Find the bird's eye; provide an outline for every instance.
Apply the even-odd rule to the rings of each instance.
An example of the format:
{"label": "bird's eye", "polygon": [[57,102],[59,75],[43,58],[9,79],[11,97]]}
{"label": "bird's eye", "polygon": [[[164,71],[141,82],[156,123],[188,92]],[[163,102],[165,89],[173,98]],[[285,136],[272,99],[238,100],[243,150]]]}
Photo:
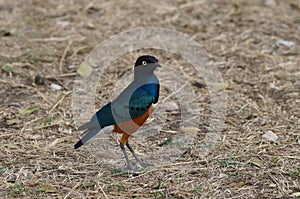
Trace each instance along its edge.
{"label": "bird's eye", "polygon": [[143,61],[142,64],[145,65],[148,63],[145,61]]}

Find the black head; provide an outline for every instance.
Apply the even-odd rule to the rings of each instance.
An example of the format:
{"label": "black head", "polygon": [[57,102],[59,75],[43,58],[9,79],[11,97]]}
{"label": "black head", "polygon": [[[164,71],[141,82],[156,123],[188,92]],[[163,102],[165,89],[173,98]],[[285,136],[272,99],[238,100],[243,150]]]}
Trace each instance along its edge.
{"label": "black head", "polygon": [[145,55],[141,56],[137,59],[135,63],[135,67],[142,65],[155,64],[159,65],[158,64],[158,59],[152,56],[148,55]]}

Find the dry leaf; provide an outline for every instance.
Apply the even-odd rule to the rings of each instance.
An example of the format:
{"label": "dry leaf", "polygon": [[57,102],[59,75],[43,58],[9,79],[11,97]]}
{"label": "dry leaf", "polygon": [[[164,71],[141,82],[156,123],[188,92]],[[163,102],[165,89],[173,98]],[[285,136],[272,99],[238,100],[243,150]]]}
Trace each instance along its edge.
{"label": "dry leaf", "polygon": [[21,120],[17,118],[12,119],[6,120],[6,122],[8,125],[17,124],[21,122]]}
{"label": "dry leaf", "polygon": [[251,161],[252,164],[260,168],[264,167],[264,165],[262,161],[257,159],[255,159]]}
{"label": "dry leaf", "polygon": [[31,106],[29,107],[28,107],[24,109],[19,109],[19,113],[24,114],[30,114],[37,110],[39,108]]}
{"label": "dry leaf", "polygon": [[77,70],[78,74],[79,74],[84,77],[86,77],[90,75],[92,73],[93,69],[91,66],[85,63],[82,63],[78,68]]}
{"label": "dry leaf", "polygon": [[55,193],[57,190],[55,187],[47,185],[42,185],[42,188],[41,186],[40,190],[45,192],[48,193]]}
{"label": "dry leaf", "polygon": [[294,197],[300,197],[300,192],[296,192],[291,195]]}

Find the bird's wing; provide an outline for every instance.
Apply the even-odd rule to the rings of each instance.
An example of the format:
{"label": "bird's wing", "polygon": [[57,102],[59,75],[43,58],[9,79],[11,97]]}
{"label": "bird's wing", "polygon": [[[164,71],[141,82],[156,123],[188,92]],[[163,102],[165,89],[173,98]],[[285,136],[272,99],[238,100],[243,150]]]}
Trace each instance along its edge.
{"label": "bird's wing", "polygon": [[154,103],[157,103],[158,99],[159,91],[159,84],[145,84],[134,91],[130,97],[126,99],[126,98],[117,99],[115,103],[113,101],[112,110],[113,114],[116,119],[117,123],[127,121],[138,117],[144,114],[147,109]]}

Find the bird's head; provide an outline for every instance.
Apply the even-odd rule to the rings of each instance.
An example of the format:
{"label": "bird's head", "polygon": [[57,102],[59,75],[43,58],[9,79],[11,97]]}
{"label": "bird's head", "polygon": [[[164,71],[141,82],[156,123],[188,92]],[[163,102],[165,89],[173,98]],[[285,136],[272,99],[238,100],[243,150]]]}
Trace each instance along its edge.
{"label": "bird's head", "polygon": [[148,55],[144,55],[142,56],[141,56],[136,60],[134,70],[134,76],[135,80],[142,81],[144,81],[150,78],[152,78],[156,79],[155,75],[154,77],[154,72],[157,67],[161,67],[162,66],[158,63],[158,59],[152,56]]}
{"label": "bird's head", "polygon": [[147,69],[145,70],[149,69],[153,69],[154,72],[155,68],[160,67],[162,66],[158,63],[158,59],[156,57],[148,55],[142,55],[144,56],[140,56],[136,61],[135,64],[135,68],[139,67],[142,68]]}

